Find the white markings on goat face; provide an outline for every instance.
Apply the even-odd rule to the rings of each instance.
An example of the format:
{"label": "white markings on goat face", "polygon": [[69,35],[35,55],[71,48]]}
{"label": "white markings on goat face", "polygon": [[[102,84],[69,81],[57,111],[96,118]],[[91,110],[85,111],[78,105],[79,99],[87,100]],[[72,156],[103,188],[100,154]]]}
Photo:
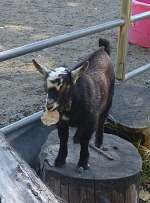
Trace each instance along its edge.
{"label": "white markings on goat face", "polygon": [[47,75],[45,79],[45,87],[47,94],[46,103],[47,109],[52,111],[54,110],[62,104],[62,99],[61,94],[65,88],[68,80],[67,79],[69,76],[70,70],[64,67],[59,67],[55,69],[50,71]]}
{"label": "white markings on goat face", "polygon": [[56,89],[58,92],[60,88],[63,84],[63,82],[64,76],[68,74],[69,70],[63,67],[59,67],[55,69],[50,71],[49,75],[48,73],[47,82],[47,89],[52,88],[56,88]]}

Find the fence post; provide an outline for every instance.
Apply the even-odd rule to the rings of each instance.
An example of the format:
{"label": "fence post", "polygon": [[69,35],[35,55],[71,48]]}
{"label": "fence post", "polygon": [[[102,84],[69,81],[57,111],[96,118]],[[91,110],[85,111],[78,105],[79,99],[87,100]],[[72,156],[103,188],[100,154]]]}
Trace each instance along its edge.
{"label": "fence post", "polygon": [[132,0],[122,0],[121,15],[121,20],[122,18],[125,22],[125,25],[121,26],[120,27],[118,42],[117,56],[116,61],[116,79],[123,81],[125,80],[125,70],[127,54],[128,40],[129,29],[130,23],[131,8],[131,4]]}

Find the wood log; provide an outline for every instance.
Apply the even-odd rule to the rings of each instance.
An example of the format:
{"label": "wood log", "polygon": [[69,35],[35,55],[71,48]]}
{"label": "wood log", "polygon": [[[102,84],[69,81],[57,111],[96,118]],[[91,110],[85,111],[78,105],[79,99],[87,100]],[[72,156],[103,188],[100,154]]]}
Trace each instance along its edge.
{"label": "wood log", "polygon": [[3,133],[0,132],[0,158],[1,162],[0,167],[0,202],[3,203],[62,203],[66,201],[60,199],[60,198],[53,194],[53,192],[49,190],[41,180],[36,174],[28,165],[12,148],[6,140],[3,134]]}
{"label": "wood log", "polygon": [[150,87],[146,87],[128,84],[127,83],[124,83],[120,84],[116,84],[115,89],[112,106],[109,113],[109,117],[105,124],[105,129],[104,129],[106,133],[111,133],[119,136],[131,142],[136,145],[138,143],[150,149]]}
{"label": "wood log", "polygon": [[[141,158],[136,148],[132,144],[121,138],[114,135],[104,134],[104,143],[101,149],[102,150],[104,146],[108,148],[107,154],[114,158],[113,160],[108,158],[101,154],[96,150],[89,147],[90,156],[89,163],[91,167],[84,172],[86,173],[79,173],[76,168],[78,162],[80,151],[80,144],[73,144],[72,138],[75,132],[75,129],[70,129],[70,135],[68,145],[68,154],[67,158],[66,163],[62,168],[58,168],[54,166],[54,161],[57,155],[59,148],[59,141],[57,133],[57,130],[52,131],[49,135],[44,145],[43,145],[37,161],[37,171],[45,184],[56,194],[68,202],[73,203],[102,203],[106,202],[115,203],[138,203],[139,188],[140,174],[142,167],[142,163]],[[91,141],[93,147],[94,140],[93,138]]]}

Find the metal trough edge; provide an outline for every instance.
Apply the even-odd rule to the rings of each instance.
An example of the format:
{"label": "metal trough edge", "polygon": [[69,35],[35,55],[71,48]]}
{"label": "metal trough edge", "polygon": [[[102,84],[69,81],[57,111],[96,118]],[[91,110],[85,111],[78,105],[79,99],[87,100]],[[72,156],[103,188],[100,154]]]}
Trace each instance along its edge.
{"label": "metal trough edge", "polygon": [[4,133],[6,135],[15,131],[32,123],[40,119],[40,118],[43,114],[43,111],[40,111],[34,114],[24,118],[18,121],[7,126],[0,129],[0,131]]}

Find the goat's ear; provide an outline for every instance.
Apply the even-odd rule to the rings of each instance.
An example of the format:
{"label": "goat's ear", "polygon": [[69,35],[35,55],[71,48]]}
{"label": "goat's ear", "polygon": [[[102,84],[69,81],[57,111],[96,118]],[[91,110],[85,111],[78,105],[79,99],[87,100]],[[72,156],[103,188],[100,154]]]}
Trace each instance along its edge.
{"label": "goat's ear", "polygon": [[72,71],[71,70],[71,75],[73,84],[75,84],[78,78],[88,69],[89,65],[89,61],[86,61],[82,66]]}
{"label": "goat's ear", "polygon": [[48,68],[42,65],[37,63],[33,58],[32,61],[35,67],[38,71],[44,75],[48,74],[50,71]]}

